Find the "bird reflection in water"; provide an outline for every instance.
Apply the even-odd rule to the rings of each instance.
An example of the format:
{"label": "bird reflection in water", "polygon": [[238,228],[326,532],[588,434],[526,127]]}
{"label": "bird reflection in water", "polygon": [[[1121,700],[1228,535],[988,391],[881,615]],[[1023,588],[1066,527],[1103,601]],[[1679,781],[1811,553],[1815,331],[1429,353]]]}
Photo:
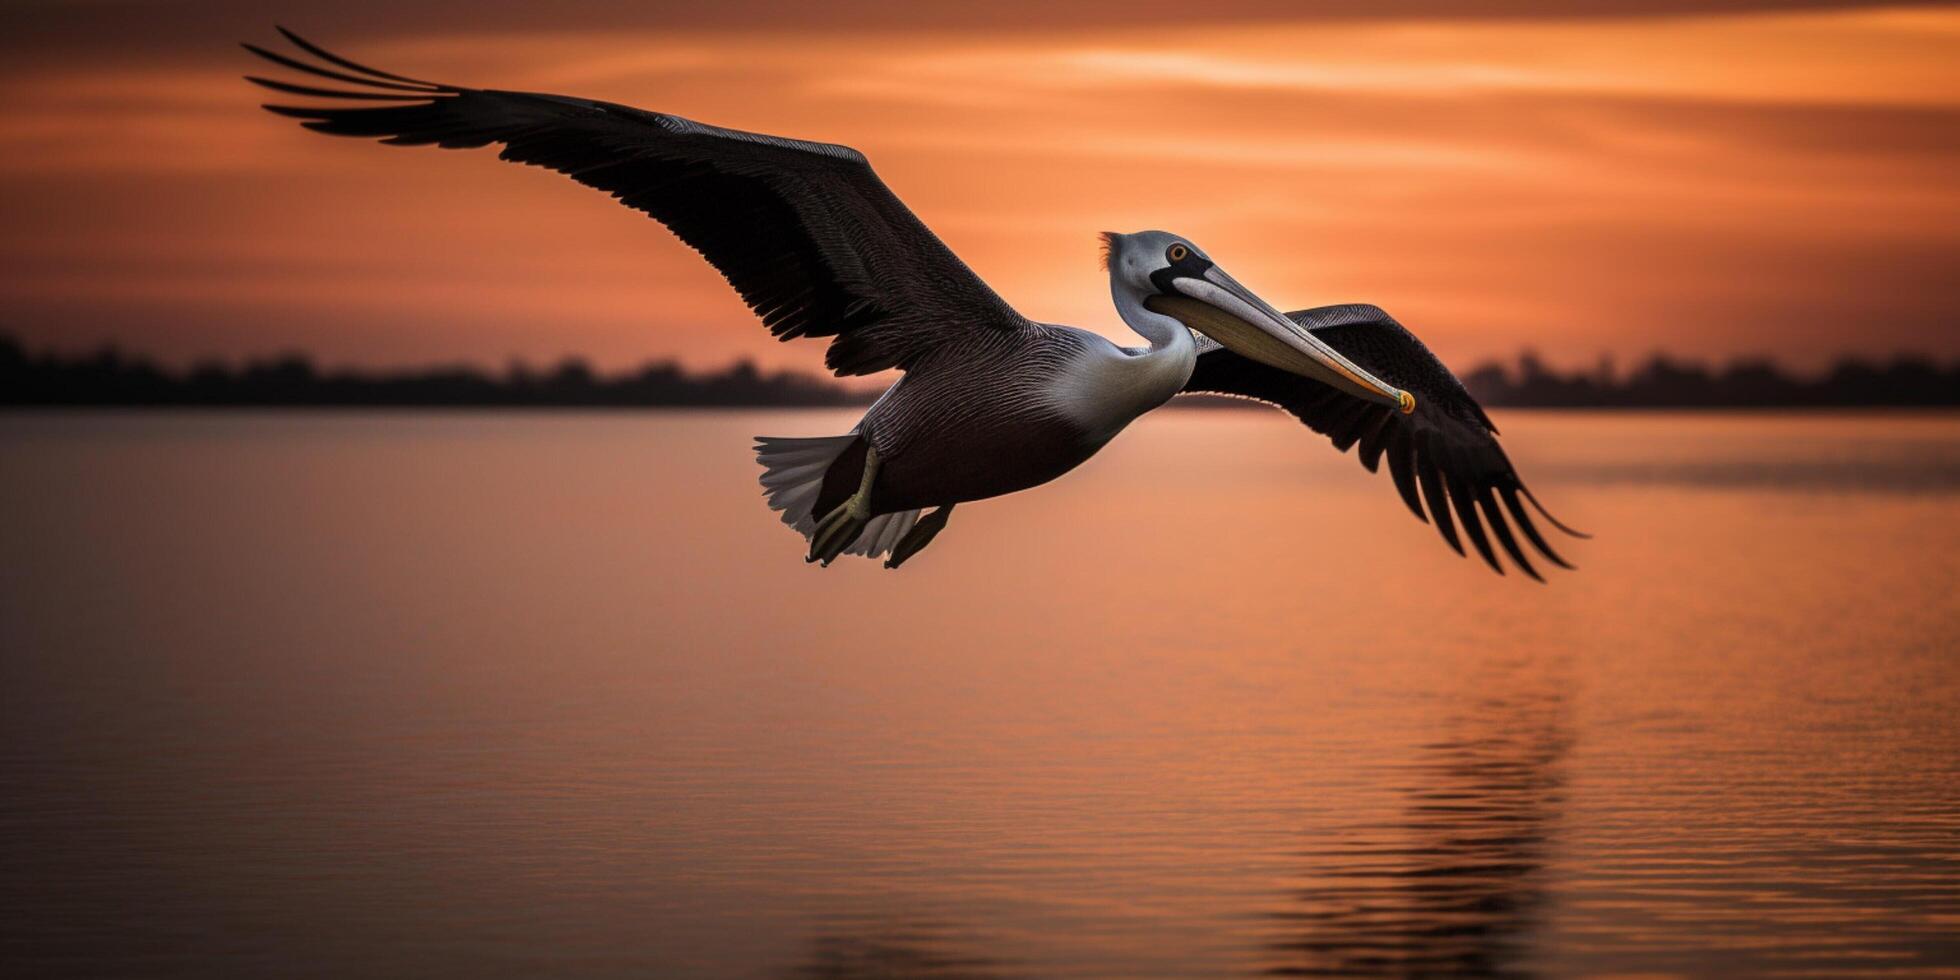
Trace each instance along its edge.
{"label": "bird reflection in water", "polygon": [[1527,976],[1531,972],[1520,964],[1543,903],[1543,868],[1562,801],[1560,763],[1569,742],[1561,671],[1524,666],[1486,687],[1444,723],[1445,737],[1425,745],[1408,769],[1406,817],[1398,827],[1357,828],[1352,836],[1297,852],[1310,883],[1289,893],[1290,907],[1271,916],[1277,928],[1266,944],[1265,976]]}
{"label": "bird reflection in water", "polygon": [[796,980],[992,980],[998,976],[996,962],[971,952],[973,940],[961,930],[931,923],[861,923],[858,927],[819,932],[810,939],[805,958],[785,975]]}

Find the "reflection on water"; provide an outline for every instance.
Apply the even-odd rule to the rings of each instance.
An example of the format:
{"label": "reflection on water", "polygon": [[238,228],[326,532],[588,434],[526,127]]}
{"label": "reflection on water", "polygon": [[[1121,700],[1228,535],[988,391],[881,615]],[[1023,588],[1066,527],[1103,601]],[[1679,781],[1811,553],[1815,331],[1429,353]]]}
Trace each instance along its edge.
{"label": "reflection on water", "polygon": [[1356,828],[1344,836],[1318,842],[1298,853],[1308,884],[1293,892],[1294,905],[1273,915],[1283,933],[1267,943],[1275,955],[1263,973],[1284,976],[1523,976],[1518,966],[1546,901],[1541,880],[1559,814],[1562,780],[1557,767],[1569,739],[1561,671],[1511,669],[1482,676],[1442,723],[1445,738],[1423,744],[1413,761],[1384,773],[1408,799],[1406,818],[1398,825]]}
{"label": "reflection on water", "polygon": [[809,940],[808,958],[790,971],[787,976],[803,980],[988,980],[1001,975],[992,971],[995,965],[985,957],[963,950],[972,940],[957,929],[939,924],[915,923],[900,925],[882,925],[865,932],[819,932]]}
{"label": "reflection on water", "polygon": [[1936,975],[1960,965],[1960,416],[1503,415],[1507,446],[1553,511],[1598,535],[1567,554],[1582,569],[1541,586],[1453,555],[1374,477],[1275,413],[1183,412],[1146,419],[1077,473],[1040,490],[965,509],[932,549],[895,574],[861,561],[814,569],[758,496],[748,436],[841,432],[848,413],[0,415],[0,975],[1161,977],[1283,975]]}

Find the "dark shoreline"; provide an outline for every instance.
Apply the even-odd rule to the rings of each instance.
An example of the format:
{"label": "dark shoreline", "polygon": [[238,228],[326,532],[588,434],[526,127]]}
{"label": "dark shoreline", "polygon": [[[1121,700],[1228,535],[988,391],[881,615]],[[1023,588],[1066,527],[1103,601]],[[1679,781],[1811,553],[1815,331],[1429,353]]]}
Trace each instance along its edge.
{"label": "dark shoreline", "polygon": [[[519,364],[498,375],[466,366],[384,371],[321,370],[300,354],[235,366],[211,361],[186,370],[170,370],[111,349],[87,355],[29,354],[17,340],[0,333],[0,410],[29,408],[344,409],[551,409],[836,408],[869,405],[877,392],[798,372],[763,372],[747,361],[718,372],[689,372],[670,360],[636,370],[603,375],[575,358],[543,371]],[[1513,366],[1487,363],[1463,375],[1464,384],[1484,405],[1494,408],[1629,410],[1711,409],[1960,408],[1960,362],[1943,365],[1923,356],[1899,355],[1881,363],[1846,359],[1815,378],[1795,376],[1766,360],[1738,360],[1717,369],[1657,354],[1624,375],[1605,364],[1591,372],[1558,372],[1527,353]],[[1194,408],[1251,405],[1241,400],[1208,397],[1179,402]]]}

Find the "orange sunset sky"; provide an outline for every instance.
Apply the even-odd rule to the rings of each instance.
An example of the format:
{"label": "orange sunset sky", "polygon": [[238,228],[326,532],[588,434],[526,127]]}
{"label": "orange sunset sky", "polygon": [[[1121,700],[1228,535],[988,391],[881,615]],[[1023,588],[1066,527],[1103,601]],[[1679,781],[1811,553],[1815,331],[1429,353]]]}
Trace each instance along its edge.
{"label": "orange sunset sky", "polygon": [[711,3],[385,3],[368,0],[191,3],[25,1],[0,15],[0,326],[36,347],[83,349],[109,342],[174,364],[303,350],[330,364],[544,361],[575,353],[612,368],[670,355],[704,368],[751,356],[769,367],[819,368],[822,344],[773,342],[710,267],[651,221],[561,177],[497,162],[492,151],[408,150],[316,136],[255,109],[265,96],[238,78],[265,69],[235,42],[274,43],[273,19],[363,62],[441,82],[589,95],[741,128],[851,144],[960,255],[1026,315],[1124,335],[1097,267],[1097,231],[1164,227],[1192,237],[1238,278],[1283,308],[1363,300],[1386,306],[1459,369],[1530,346],[1563,366],[1664,350],[1701,358],[1763,353],[1807,369],[1844,354],[1960,353],[1960,6],[1669,2],[1173,3]]}

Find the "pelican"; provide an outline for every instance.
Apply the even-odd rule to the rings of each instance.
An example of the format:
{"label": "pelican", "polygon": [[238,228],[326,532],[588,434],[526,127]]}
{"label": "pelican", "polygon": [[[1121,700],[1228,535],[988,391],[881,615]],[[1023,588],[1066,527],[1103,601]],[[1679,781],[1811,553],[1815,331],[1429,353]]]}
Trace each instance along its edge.
{"label": "pelican", "polygon": [[1540,533],[1519,498],[1560,531],[1582,537],[1549,515],[1521,481],[1496,439],[1497,428],[1453,374],[1411,333],[1374,305],[1340,305],[1282,313],[1230,276],[1191,239],[1164,231],[1102,234],[1104,263],[1117,313],[1147,346],[1126,348],[1088,330],[1031,320],[1014,310],[940,241],[851,148],[722,128],[629,106],[556,95],[461,87],[380,71],[332,53],[281,27],[292,53],[245,44],[258,57],[312,77],[293,81],[247,75],[256,86],[318,102],[263,107],[315,131],[400,145],[476,148],[498,143],[501,159],[555,170],[653,217],[716,267],[774,336],[830,338],[824,363],[840,377],[895,370],[901,374],[849,432],[827,438],[756,438],[767,504],[808,541],[806,560],[826,566],[845,553],[900,566],[942,533],[955,506],[1043,485],[1085,462],[1135,419],[1186,392],[1254,398],[1288,411],[1374,472],[1384,458],[1403,503],[1462,555],[1459,531],[1493,570],[1504,572],[1491,540],[1528,576],[1540,578],[1518,536],[1549,562],[1570,568]]}

